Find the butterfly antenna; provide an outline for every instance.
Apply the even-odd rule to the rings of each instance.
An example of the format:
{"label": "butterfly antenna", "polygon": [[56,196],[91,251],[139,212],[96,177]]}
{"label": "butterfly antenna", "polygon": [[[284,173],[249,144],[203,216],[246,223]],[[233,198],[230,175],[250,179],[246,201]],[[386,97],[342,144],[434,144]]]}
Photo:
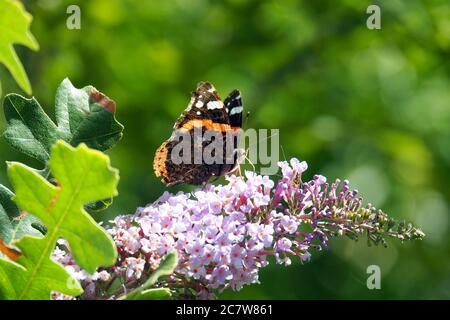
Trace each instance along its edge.
{"label": "butterfly antenna", "polygon": [[250,115],[250,111],[247,111],[245,119],[245,123],[244,128],[247,128],[248,124],[248,122]]}
{"label": "butterfly antenna", "polygon": [[261,142],[264,141],[268,140],[277,135],[279,133],[275,133],[271,135],[262,140]]}
{"label": "butterfly antenna", "polygon": [[[250,165],[251,165],[254,172],[257,172],[255,166],[248,156],[249,150],[249,146],[246,150],[245,148],[244,159],[245,160],[247,160]],[[279,133],[275,133],[271,135],[262,140],[263,141],[269,140],[269,139],[278,134]],[[248,112],[246,118],[246,124],[249,117],[250,113],[250,112]],[[241,173],[240,170],[240,166],[239,169],[239,173]],[[260,173],[259,171],[258,173]]]}
{"label": "butterfly antenna", "polygon": [[244,155],[244,159],[246,159],[252,167],[253,171],[257,171],[256,170],[255,166],[248,156],[249,149],[247,149]]}
{"label": "butterfly antenna", "polygon": [[281,144],[280,147],[282,151],[283,156],[285,161],[287,161],[283,146]]}
{"label": "butterfly antenna", "polygon": [[238,166],[237,173],[238,171],[238,176],[242,176],[241,165],[240,163]]}

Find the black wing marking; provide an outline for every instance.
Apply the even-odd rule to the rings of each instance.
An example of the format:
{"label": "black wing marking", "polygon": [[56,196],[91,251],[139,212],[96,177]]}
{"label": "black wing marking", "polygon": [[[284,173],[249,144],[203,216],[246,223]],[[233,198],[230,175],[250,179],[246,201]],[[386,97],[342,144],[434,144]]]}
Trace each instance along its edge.
{"label": "black wing marking", "polygon": [[212,84],[208,82],[202,82],[197,85],[196,91],[191,93],[191,99],[187,107],[174,125],[174,129],[179,129],[186,123],[191,120],[197,119],[204,120],[211,120],[216,123],[220,123],[229,124],[228,114],[225,110],[223,102]]}
{"label": "black wing marking", "polygon": [[241,95],[239,91],[237,90],[233,90],[224,101],[225,109],[229,116],[229,122],[230,126],[235,127],[242,127],[242,121],[243,105]]}

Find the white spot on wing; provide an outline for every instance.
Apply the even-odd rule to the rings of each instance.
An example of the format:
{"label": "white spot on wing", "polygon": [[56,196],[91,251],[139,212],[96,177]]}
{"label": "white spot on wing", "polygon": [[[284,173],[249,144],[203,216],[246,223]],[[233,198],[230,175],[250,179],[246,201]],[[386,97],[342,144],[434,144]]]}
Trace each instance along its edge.
{"label": "white spot on wing", "polygon": [[241,113],[243,111],[243,107],[241,105],[240,107],[236,107],[231,110],[230,115],[235,115],[233,114]]}
{"label": "white spot on wing", "polygon": [[201,112],[199,111],[196,112],[197,115],[201,115]]}
{"label": "white spot on wing", "polygon": [[218,109],[222,108],[223,107],[223,103],[220,101],[211,101],[207,103],[207,107],[209,110]]}
{"label": "white spot on wing", "polygon": [[196,101],[198,102],[194,105],[198,108],[199,108],[203,107],[203,102],[201,101]]}

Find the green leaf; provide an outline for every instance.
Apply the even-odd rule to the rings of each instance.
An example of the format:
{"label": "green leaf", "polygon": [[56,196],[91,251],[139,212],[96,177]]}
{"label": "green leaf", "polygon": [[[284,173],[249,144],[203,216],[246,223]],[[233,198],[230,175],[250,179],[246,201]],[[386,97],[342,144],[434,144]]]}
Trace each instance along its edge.
{"label": "green leaf", "polygon": [[91,274],[100,266],[111,266],[116,261],[117,253],[113,240],[87,213],[83,208],[83,204],[117,195],[116,189],[119,178],[117,170],[110,167],[109,158],[101,152],[90,149],[83,143],[75,149],[63,141],[59,141],[52,147],[49,167],[58,184],[54,186],[30,168],[20,163],[9,164],[8,174],[16,192],[14,199],[21,209],[33,214],[45,224],[49,230],[43,238],[37,238],[28,235],[13,243],[20,251],[19,257],[13,261],[0,258],[0,297],[8,299],[49,299],[52,289],[70,295],[79,295],[82,291],[81,287],[65,270],[62,266],[54,262],[50,257],[58,239],[63,238],[67,240],[77,264]]}
{"label": "green leaf", "polygon": [[110,199],[106,199],[98,201],[85,205],[85,209],[91,214],[98,213],[104,210],[110,206],[113,202],[113,198],[108,198]]}
{"label": "green leaf", "polygon": [[176,267],[178,262],[178,259],[176,250],[174,250],[166,256],[159,266],[151,275],[147,281],[142,285],[142,289],[146,289],[151,287],[152,286],[157,282],[160,277],[172,274]]}
{"label": "green leaf", "polygon": [[10,94],[5,97],[4,104],[5,117],[8,125],[4,135],[7,142],[15,149],[44,163],[48,161],[51,147],[59,138],[75,146],[84,142],[88,147],[103,151],[107,150],[116,144],[122,136],[123,126],[115,118],[115,103],[110,99],[90,85],[81,89],[76,89],[69,80],[65,79],[58,88],[56,96],[56,124],[51,120],[34,98],[28,99],[16,94]]}
{"label": "green leaf", "polygon": [[[158,280],[160,277],[172,274],[176,267],[178,262],[177,252],[174,250],[166,256],[159,266],[150,276],[145,283],[133,291],[124,296],[119,298],[121,300],[145,300],[154,298],[155,299],[161,299],[170,297],[170,290],[162,288],[158,288],[150,289]],[[164,292],[156,290],[168,290],[168,296],[161,297]]]}
{"label": "green leaf", "polygon": [[141,291],[139,295],[137,295],[132,299],[137,300],[158,300],[169,299],[172,295],[169,289],[165,288],[153,288],[155,289],[150,289]]}
{"label": "green leaf", "polygon": [[16,240],[27,234],[35,236],[39,236],[43,235],[33,226],[40,224],[39,220],[33,216],[26,213],[21,213],[19,209],[12,199],[13,194],[9,189],[2,185],[0,185],[0,239],[7,244],[11,243],[11,241]]}
{"label": "green leaf", "polygon": [[18,299],[37,300],[50,299],[51,291],[55,290],[70,295],[80,295],[83,291],[79,283],[65,270],[63,266],[55,262],[46,255],[54,248],[46,237],[40,239],[30,236],[25,236],[18,241],[16,245],[21,251],[21,256],[15,261],[7,260],[0,257],[0,299]]}
{"label": "green leaf", "polygon": [[58,125],[58,137],[66,141],[75,146],[82,142],[86,143],[89,147],[102,151],[106,151],[112,147],[119,141],[122,136],[123,126],[115,119],[116,103],[92,86],[88,86],[81,89],[76,89],[68,79],[64,79],[57,91],[56,98],[56,117]]}
{"label": "green leaf", "polygon": [[12,192],[5,187],[0,184],[0,237],[5,243],[9,243],[12,235],[13,226],[12,225],[12,220],[14,216],[18,216],[20,214],[19,210],[15,204],[10,198],[12,196]]}
{"label": "green leaf", "polygon": [[[91,86],[87,86],[81,89],[75,88],[69,80],[65,79],[58,88],[55,100],[56,117],[57,125],[52,121],[35,98],[28,99],[16,94],[8,94],[4,100],[4,112],[8,125],[4,135],[5,139],[14,149],[38,160],[45,165],[44,169],[35,171],[49,179],[48,161],[51,147],[59,138],[75,146],[84,142],[90,147],[102,151],[106,150],[114,146],[122,136],[123,126],[115,118],[115,102]],[[102,199],[102,201],[88,204],[86,208],[90,212],[98,212],[104,210],[112,203],[112,199]]]}
{"label": "green leaf", "polygon": [[18,44],[26,46],[33,50],[39,50],[39,45],[29,30],[32,19],[31,15],[25,11],[23,4],[19,1],[13,0],[4,0],[0,2],[0,62],[5,65],[21,88],[28,94],[32,94],[31,86],[25,71],[14,49],[13,44]]}
{"label": "green leaf", "polygon": [[4,137],[9,144],[15,149],[44,163],[49,159],[51,146],[57,139],[57,127],[45,113],[39,104],[34,98],[28,99],[16,94],[7,94],[4,100],[4,111],[8,126],[4,133]]}

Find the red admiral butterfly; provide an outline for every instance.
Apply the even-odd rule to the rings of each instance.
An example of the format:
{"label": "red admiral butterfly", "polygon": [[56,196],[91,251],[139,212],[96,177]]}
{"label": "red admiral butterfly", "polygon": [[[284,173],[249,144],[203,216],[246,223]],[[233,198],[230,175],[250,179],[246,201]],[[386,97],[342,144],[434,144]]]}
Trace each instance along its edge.
{"label": "red admiral butterfly", "polygon": [[[238,135],[242,126],[242,116],[243,108],[241,96],[238,90],[232,91],[226,99],[222,102],[213,85],[208,82],[200,82],[197,87],[196,91],[192,93],[190,103],[175,123],[173,135],[159,147],[156,152],[153,165],[156,176],[162,178],[162,182],[169,186],[182,183],[198,185],[206,183],[213,177],[222,176],[233,171],[239,166],[238,159]],[[191,143],[188,161],[180,162],[173,158],[172,152],[181,142],[177,133],[182,133],[193,141],[195,140],[195,133],[199,130],[204,138],[207,131],[211,132],[218,136],[222,147],[217,154],[221,160],[211,163],[203,159],[199,162],[194,160],[194,155],[206,148],[216,139],[203,139],[199,144]],[[227,139],[230,135],[233,139]],[[232,150],[231,156],[228,150]]]}

